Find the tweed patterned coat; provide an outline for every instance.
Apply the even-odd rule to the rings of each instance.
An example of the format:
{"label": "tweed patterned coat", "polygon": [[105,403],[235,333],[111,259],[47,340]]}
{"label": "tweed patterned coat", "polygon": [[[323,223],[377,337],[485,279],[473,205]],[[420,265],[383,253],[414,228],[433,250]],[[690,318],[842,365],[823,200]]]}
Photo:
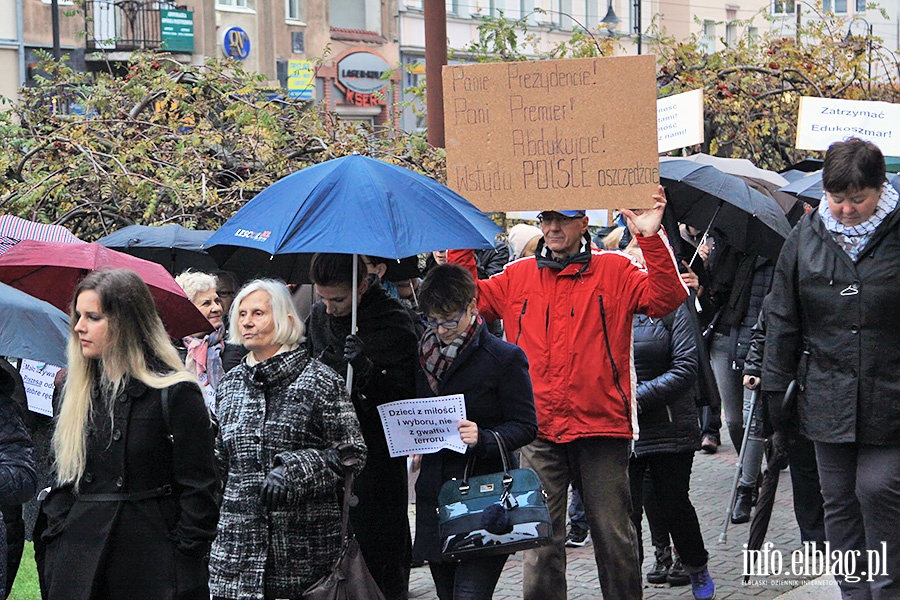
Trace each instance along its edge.
{"label": "tweed patterned coat", "polygon": [[[217,413],[220,425],[218,448],[227,467],[227,478],[217,535],[210,557],[210,588],[213,596],[232,599],[264,599],[264,593],[278,598],[296,598],[315,581],[330,571],[341,550],[339,493],[344,472],[335,445],[350,444],[343,454],[358,458],[363,466],[366,450],[354,409],[338,376],[330,368],[311,358],[303,346],[251,366],[244,361],[224,377],[217,391]],[[260,489],[265,475],[277,465],[285,465],[291,489],[286,507],[269,511],[260,501]]]}

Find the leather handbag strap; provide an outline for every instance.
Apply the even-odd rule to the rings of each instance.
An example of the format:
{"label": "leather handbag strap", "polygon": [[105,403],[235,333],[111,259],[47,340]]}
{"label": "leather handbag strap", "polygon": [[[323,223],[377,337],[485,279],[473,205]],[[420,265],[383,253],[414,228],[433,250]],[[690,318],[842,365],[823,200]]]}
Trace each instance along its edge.
{"label": "leather handbag strap", "polygon": [[[493,430],[485,430],[495,437],[501,457],[504,475],[503,480],[504,485],[508,486],[512,483],[505,444],[501,435],[497,432]],[[472,452],[467,462],[463,478],[460,482],[459,487],[461,493],[467,493],[469,486],[468,481],[473,469],[476,458],[474,452]]]}

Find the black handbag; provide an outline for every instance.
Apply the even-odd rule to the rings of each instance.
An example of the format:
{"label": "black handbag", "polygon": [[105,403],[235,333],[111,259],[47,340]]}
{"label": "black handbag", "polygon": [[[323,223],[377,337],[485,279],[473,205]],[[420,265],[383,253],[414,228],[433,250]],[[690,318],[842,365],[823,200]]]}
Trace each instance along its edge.
{"label": "black handbag", "polygon": [[302,600],[386,600],[376,584],[366,565],[356,538],[349,530],[349,512],[352,494],[353,473],[349,469],[345,478],[341,533],[343,545],[341,553],[331,572],[307,588],[302,595]]}
{"label": "black handbag", "polygon": [[550,544],[553,540],[551,521],[545,494],[538,476],[532,469],[524,468],[510,470],[505,446],[499,433],[489,430],[497,442],[503,464],[503,472],[470,477],[475,458],[470,455],[462,480],[453,479],[444,483],[439,494],[439,532],[442,556],[446,560],[456,561],[479,556],[506,554]]}

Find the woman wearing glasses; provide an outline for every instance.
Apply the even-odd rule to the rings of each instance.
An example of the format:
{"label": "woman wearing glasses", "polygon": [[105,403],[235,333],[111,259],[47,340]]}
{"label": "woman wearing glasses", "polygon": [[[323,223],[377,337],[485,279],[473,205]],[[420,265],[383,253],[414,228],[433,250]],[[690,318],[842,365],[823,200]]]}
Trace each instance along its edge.
{"label": "woman wearing glasses", "polygon": [[467,418],[459,423],[461,440],[469,447],[465,455],[448,450],[423,456],[416,491],[417,544],[422,544],[440,600],[479,600],[491,598],[507,557],[503,554],[450,563],[442,561],[438,525],[438,494],[444,481],[463,477],[469,456],[476,457],[472,475],[486,474],[503,470],[498,445],[489,430],[499,433],[505,443],[511,465],[519,466],[514,450],[531,442],[538,431],[527,358],[521,349],[490,334],[476,309],[474,280],[468,271],[455,265],[438,265],[430,271],[420,286],[419,302],[426,319],[427,330],[419,344],[419,368],[416,375],[417,395],[423,397],[464,394]]}

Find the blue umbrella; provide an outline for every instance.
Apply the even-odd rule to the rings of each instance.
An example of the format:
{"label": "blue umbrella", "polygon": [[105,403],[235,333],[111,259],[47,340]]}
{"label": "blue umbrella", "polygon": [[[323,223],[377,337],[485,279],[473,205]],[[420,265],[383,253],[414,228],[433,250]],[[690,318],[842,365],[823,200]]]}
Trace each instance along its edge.
{"label": "blue umbrella", "polygon": [[118,230],[98,240],[99,244],[139,258],[160,264],[166,268],[173,276],[189,268],[207,272],[211,272],[217,269],[217,263],[204,251],[204,244],[214,232],[205,230],[193,230],[174,224],[162,226],[131,225]]}
{"label": "blue umbrella", "polygon": [[[779,190],[795,196],[814,206],[818,206],[824,195],[824,191],[822,185],[822,171],[817,171],[797,180],[793,181],[788,185],[781,188]],[[896,189],[900,192],[900,175],[894,175],[888,174],[887,178]]]}
{"label": "blue umbrella", "polygon": [[210,237],[205,246],[218,261],[229,260],[243,247],[270,255],[323,252],[371,255],[397,259],[428,251],[455,248],[491,248],[500,228],[487,216],[458,194],[434,180],[399,166],[359,155],[350,155],[306,168],[284,178],[260,192]]}
{"label": "blue umbrella", "polygon": [[[459,195],[440,183],[405,168],[360,155],[350,155],[309,167],[284,178],[259,193],[210,237],[205,246],[224,268],[236,269],[242,261],[251,262],[263,257],[273,258],[277,255],[321,252],[370,255],[398,259],[427,251],[457,248],[492,248],[500,228],[487,216]],[[356,328],[356,292],[354,288],[351,332]],[[300,277],[292,261],[287,265],[290,278]]]}
{"label": "blue umbrella", "polygon": [[69,318],[65,313],[47,302],[38,299],[8,285],[0,283],[0,355],[10,357],[29,359],[47,363],[57,366],[66,366],[66,350],[69,334]]}

